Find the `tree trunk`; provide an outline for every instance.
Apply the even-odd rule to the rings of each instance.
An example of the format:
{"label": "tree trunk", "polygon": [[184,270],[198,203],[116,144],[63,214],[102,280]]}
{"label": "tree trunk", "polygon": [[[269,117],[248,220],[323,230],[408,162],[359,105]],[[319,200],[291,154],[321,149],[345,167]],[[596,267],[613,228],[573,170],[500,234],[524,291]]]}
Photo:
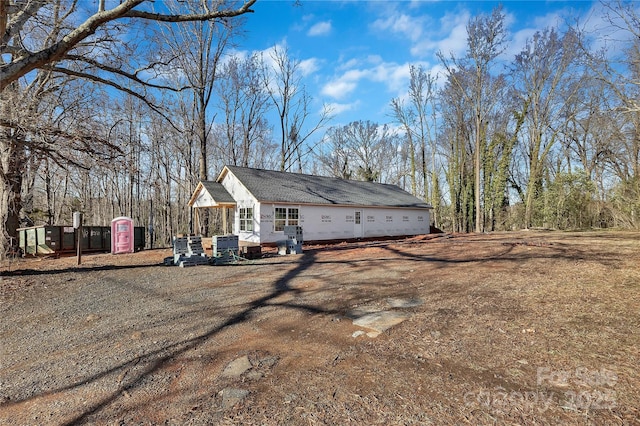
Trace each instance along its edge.
{"label": "tree trunk", "polygon": [[[407,129],[408,140],[409,144],[410,173],[410,177],[411,191],[412,195],[417,196],[417,194],[416,166],[415,149],[413,140],[410,129]],[[425,201],[427,198],[427,194],[425,194]],[[425,173],[424,179],[426,179],[426,175]]]}
{"label": "tree trunk", "polygon": [[535,160],[532,158],[526,193],[525,206],[525,211],[524,224],[526,229],[529,229],[533,224],[533,216],[534,202],[538,187],[539,177],[540,173],[537,158]]}
{"label": "tree trunk", "polygon": [[53,225],[54,211],[53,193],[51,185],[51,173],[49,165],[49,161],[48,157],[45,161],[45,168],[44,172],[45,176],[45,186],[47,205],[47,223],[50,225]]}
{"label": "tree trunk", "polygon": [[483,145],[480,140],[482,134],[481,127],[481,120],[479,114],[476,118],[474,165],[474,172],[475,180],[474,178],[475,214],[475,232],[483,232],[482,221],[481,196],[481,148]]}
{"label": "tree trunk", "polygon": [[[198,104],[198,124],[199,154],[199,173],[198,177],[200,181],[204,181],[208,180],[207,146],[207,129],[206,106],[206,102],[204,92],[200,92],[198,95],[199,106]],[[200,213],[200,227],[199,231],[201,235],[208,236],[210,219],[208,209],[203,209]]]}
{"label": "tree trunk", "polygon": [[19,140],[20,135],[11,129],[5,129],[0,136],[0,146],[2,170],[0,170],[0,220],[4,225],[4,231],[0,243],[0,257],[4,258],[8,253],[16,249],[18,243],[17,238],[17,230],[19,227],[20,211],[22,207],[22,201],[21,192],[23,176],[22,169],[26,162],[24,146]]}

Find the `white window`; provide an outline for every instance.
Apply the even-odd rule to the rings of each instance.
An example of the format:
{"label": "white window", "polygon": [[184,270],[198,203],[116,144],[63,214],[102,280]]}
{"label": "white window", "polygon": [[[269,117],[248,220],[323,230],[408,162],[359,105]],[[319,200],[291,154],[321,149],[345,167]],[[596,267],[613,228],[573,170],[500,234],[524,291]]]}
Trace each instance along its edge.
{"label": "white window", "polygon": [[240,231],[245,231],[249,232],[253,231],[253,208],[239,208],[240,222]]}
{"label": "white window", "polygon": [[297,226],[299,223],[299,209],[297,208],[276,207],[274,217],[274,230],[277,232],[284,231],[284,226]]}

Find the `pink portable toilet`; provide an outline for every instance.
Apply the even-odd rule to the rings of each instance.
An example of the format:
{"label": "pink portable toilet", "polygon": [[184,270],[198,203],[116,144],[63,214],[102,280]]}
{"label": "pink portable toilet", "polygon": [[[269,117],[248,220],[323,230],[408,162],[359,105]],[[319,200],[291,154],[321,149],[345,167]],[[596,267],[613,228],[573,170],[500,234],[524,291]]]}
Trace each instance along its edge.
{"label": "pink portable toilet", "polygon": [[111,225],[111,254],[130,253],[134,253],[134,228],[133,219],[126,217],[117,217],[112,220]]}

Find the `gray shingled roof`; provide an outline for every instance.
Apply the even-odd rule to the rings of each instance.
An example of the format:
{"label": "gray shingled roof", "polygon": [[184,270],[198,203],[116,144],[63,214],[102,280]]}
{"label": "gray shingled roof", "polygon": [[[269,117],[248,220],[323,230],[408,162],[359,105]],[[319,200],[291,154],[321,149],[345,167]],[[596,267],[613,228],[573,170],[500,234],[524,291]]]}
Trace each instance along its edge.
{"label": "gray shingled roof", "polygon": [[260,202],[273,202],[311,204],[324,204],[366,206],[379,206],[425,208],[432,207],[425,202],[394,185],[301,174],[240,167],[236,166],[227,166],[228,170],[236,176],[253,196]]}
{"label": "gray shingled roof", "polygon": [[222,185],[221,183],[210,181],[202,181],[201,183],[206,190],[212,197],[216,203],[221,204],[231,203],[235,203],[234,199]]}

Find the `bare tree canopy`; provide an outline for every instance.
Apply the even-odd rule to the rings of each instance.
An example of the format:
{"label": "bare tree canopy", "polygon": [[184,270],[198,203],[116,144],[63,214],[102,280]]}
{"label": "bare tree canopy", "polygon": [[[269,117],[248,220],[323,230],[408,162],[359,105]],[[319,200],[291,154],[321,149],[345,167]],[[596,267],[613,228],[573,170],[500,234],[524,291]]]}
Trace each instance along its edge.
{"label": "bare tree canopy", "polygon": [[[148,24],[197,22],[228,29],[233,18],[249,13],[256,0],[203,0],[198,2],[135,0],[85,2],[78,0],[0,0],[0,149],[0,257],[6,250],[8,240],[14,239],[23,208],[22,193],[29,195],[33,186],[32,182],[40,163],[45,164],[47,179],[51,176],[51,159],[63,168],[70,163],[87,171],[83,154],[93,157],[110,156],[110,151],[120,155],[119,148],[109,145],[120,119],[108,130],[97,120],[93,120],[95,103],[91,105],[82,102],[90,88],[109,87],[140,101],[168,118],[166,108],[160,107],[155,99],[159,89],[184,90],[170,76],[175,75],[176,58],[183,54],[165,55],[151,47],[160,40],[153,32],[160,30],[161,26]],[[130,125],[127,160],[133,164],[140,157],[139,138]],[[141,178],[137,172],[129,177],[129,199]],[[49,219],[54,216],[53,207],[47,206]],[[85,107],[82,115],[76,115],[80,106]],[[95,84],[83,85],[78,83],[84,80]],[[86,198],[92,201],[93,195],[90,190]],[[69,87],[77,87],[77,91],[70,91]],[[47,185],[47,195],[53,192]],[[133,213],[130,202],[128,213]]]}
{"label": "bare tree canopy", "polygon": [[[132,19],[167,22],[203,21],[235,17],[252,11],[251,7],[257,0],[249,0],[238,2],[201,1],[201,11],[169,12],[158,12],[153,7],[160,7],[150,0],[125,0],[110,9],[106,9],[104,0],[100,0],[98,10],[92,13],[80,7],[83,2],[58,0],[59,1],[31,0],[24,1],[2,0],[0,4],[0,53],[2,60],[0,64],[0,90],[32,71],[65,59],[72,60],[81,59],[74,53],[78,49],[99,41],[107,42],[122,35],[118,26],[113,27],[108,24],[125,23]],[[37,25],[50,28],[48,36],[40,43],[35,43],[26,33]],[[107,36],[106,31],[108,27],[112,29]]]}
{"label": "bare tree canopy", "polygon": [[332,110],[327,104],[323,105],[318,120],[311,124],[308,124],[311,113],[312,98],[302,81],[301,66],[301,61],[292,57],[287,47],[274,46],[270,56],[273,64],[271,68],[264,68],[263,82],[273,106],[277,112],[280,132],[280,171],[290,171],[297,161],[299,171],[302,171],[302,158],[311,152],[312,148],[307,148],[307,143],[311,136],[327,124],[332,118]]}

